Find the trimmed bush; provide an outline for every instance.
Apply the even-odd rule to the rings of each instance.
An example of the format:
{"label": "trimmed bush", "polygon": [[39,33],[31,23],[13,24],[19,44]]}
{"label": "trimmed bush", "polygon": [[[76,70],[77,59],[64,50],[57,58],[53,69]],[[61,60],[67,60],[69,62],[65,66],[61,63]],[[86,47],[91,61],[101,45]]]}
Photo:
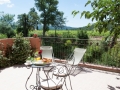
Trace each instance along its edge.
{"label": "trimmed bush", "polygon": [[78,47],[86,47],[88,44],[88,40],[89,38],[86,31],[80,30],[79,30],[77,34],[77,38],[82,40],[77,40]]}
{"label": "trimmed bush", "polygon": [[30,41],[28,39],[24,38],[23,38],[21,34],[19,34],[17,35],[12,47],[12,52],[10,56],[11,63],[14,65],[15,64],[23,64],[28,57],[30,55],[31,51]]}

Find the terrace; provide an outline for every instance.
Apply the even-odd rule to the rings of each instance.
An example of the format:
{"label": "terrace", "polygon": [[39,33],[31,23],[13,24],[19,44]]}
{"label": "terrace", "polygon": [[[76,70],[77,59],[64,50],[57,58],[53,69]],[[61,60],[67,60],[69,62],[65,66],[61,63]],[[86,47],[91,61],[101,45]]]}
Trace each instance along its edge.
{"label": "terrace", "polygon": [[[71,74],[71,78],[73,90],[120,90],[120,75],[119,73],[115,73],[106,71],[102,71],[94,69],[88,68],[84,68],[84,71],[81,71],[79,74],[75,75],[76,74],[72,75]],[[0,71],[0,90],[26,90],[25,87],[25,83],[27,78],[31,71],[31,69],[27,69],[25,66],[21,65],[19,66],[14,66],[1,70]],[[32,80],[31,78],[30,83],[35,83],[35,69],[34,72],[32,76]],[[65,88],[62,90],[66,90]],[[69,85],[69,82],[68,83]]]}
{"label": "terrace", "polygon": [[[114,62],[116,61],[114,60],[108,63],[111,63],[109,64],[107,63],[106,62],[104,66],[103,63],[99,62],[101,61],[100,56],[101,58],[101,54],[97,52],[94,55],[94,57],[89,58],[88,57],[86,62],[86,56],[85,56],[80,64],[83,68],[83,71],[79,72],[81,73],[76,73],[78,72],[77,69],[73,75],[71,75],[71,78],[73,90],[120,90],[120,69],[118,64]],[[26,90],[25,88],[25,84],[26,80],[29,75],[31,71],[31,69],[28,69],[24,66],[26,65],[16,65],[18,66],[13,66],[3,69],[0,70],[0,90]],[[50,45],[54,47],[54,56],[57,58],[64,59],[72,52],[73,48],[78,46],[78,45],[84,48],[87,48],[86,43],[89,47],[90,46],[93,44],[95,46],[91,48],[93,48],[96,50],[98,50],[98,46],[100,46],[100,40],[89,40],[87,44],[85,39],[81,41],[79,38],[79,41],[82,42],[78,44],[76,41],[78,41],[78,40],[70,38],[69,39],[70,40],[75,42],[73,43],[66,43],[67,46],[64,47],[59,45],[64,45],[65,43],[68,39],[64,39],[62,37],[63,42],[62,43],[60,38],[51,38],[51,40],[50,41],[50,37],[48,38],[42,38],[42,45]],[[33,74],[32,78],[33,77],[30,81],[30,83],[35,83],[35,70],[34,70]],[[112,57],[116,59],[117,55],[115,52],[113,57],[112,55]],[[103,59],[108,59],[108,56],[105,58]],[[87,52],[90,54],[93,52]],[[65,88],[65,86],[63,90],[67,90]],[[114,50],[116,50],[115,47]],[[114,63],[114,64],[110,64],[112,63]],[[110,67],[105,67],[108,66]],[[72,45],[72,49],[71,47]],[[106,45],[105,47],[107,47]],[[95,61],[92,61],[93,60]]]}

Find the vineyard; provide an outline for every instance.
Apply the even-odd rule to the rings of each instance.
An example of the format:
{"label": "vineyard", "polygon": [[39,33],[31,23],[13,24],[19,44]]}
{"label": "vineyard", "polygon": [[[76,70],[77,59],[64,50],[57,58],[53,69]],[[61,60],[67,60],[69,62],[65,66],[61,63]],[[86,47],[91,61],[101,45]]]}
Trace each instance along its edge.
{"label": "vineyard", "polygon": [[[89,37],[96,37],[94,38],[99,37],[104,37],[109,36],[110,32],[109,31],[105,32],[102,32],[101,35],[98,31],[92,30],[84,30],[87,34]],[[58,30],[56,31],[57,35],[62,36],[66,33],[72,35],[73,37],[77,37],[76,36],[79,30]],[[42,30],[34,30],[36,31],[32,31],[28,34],[30,35],[35,34],[33,33],[38,34],[38,36],[42,36]],[[55,35],[55,30],[50,30],[46,32],[46,36],[53,35]]]}

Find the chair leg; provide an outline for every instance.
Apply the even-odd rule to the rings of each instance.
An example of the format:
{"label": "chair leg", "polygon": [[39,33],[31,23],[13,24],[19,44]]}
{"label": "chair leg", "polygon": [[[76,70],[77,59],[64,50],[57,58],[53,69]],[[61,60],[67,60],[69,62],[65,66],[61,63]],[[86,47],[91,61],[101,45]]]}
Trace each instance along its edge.
{"label": "chair leg", "polygon": [[82,71],[84,71],[84,69],[82,67],[78,66],[76,67],[80,70],[79,73]]}
{"label": "chair leg", "polygon": [[76,74],[76,75],[80,73],[83,69],[82,67],[76,66],[72,66],[72,68],[70,72],[70,75],[73,75],[77,69],[78,70],[79,70]]}
{"label": "chair leg", "polygon": [[72,89],[72,85],[71,81],[70,76],[68,76],[69,78],[71,90],[74,90]]}
{"label": "chair leg", "polygon": [[66,90],[68,90],[66,83],[66,80],[65,83]]}

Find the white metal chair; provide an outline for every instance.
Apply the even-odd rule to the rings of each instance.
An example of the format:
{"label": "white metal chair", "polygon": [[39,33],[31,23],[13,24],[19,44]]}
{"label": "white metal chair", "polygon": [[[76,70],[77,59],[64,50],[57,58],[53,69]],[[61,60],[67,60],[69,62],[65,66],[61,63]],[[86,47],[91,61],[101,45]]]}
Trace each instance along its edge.
{"label": "white metal chair", "polygon": [[[67,59],[66,57],[66,59],[65,63],[66,61],[65,65],[69,68],[69,73],[70,71],[72,75],[74,73],[76,69],[80,69],[80,71],[83,70],[79,65],[79,64],[81,61],[86,51],[86,49],[82,48],[75,48],[73,52],[70,56],[69,55]],[[67,73],[63,75],[64,76],[65,75],[65,77]],[[63,62],[63,64],[64,64],[64,63]]]}
{"label": "white metal chair", "polygon": [[86,51],[86,49],[82,48],[75,48],[73,52],[68,59],[68,63],[74,65],[78,65],[81,61]]}
{"label": "white metal chair", "polygon": [[71,69],[71,74],[73,74],[76,70],[77,69],[81,70],[79,71],[83,70],[79,65],[79,64],[81,61],[86,51],[86,49],[82,48],[75,48],[73,52],[67,60],[67,64],[69,64],[69,66],[70,66],[72,70]]}
{"label": "white metal chair", "polygon": [[53,47],[51,46],[42,46],[41,45],[40,50],[42,50],[42,58],[48,58],[54,60],[54,58]]}
{"label": "white metal chair", "polygon": [[[52,59],[52,62],[54,62],[54,58],[53,47],[51,46],[40,46],[40,50],[42,50],[42,54],[41,52],[42,58],[47,58]],[[51,67],[45,67],[44,69],[47,71],[51,69]]]}
{"label": "white metal chair", "polygon": [[[50,71],[54,73],[52,74],[55,78],[55,79],[51,79],[49,76],[51,75],[48,75],[48,79],[45,80],[49,80],[47,82],[43,82],[41,85],[43,89],[48,90],[54,90],[52,89],[57,90],[59,89],[57,88],[61,88],[63,84],[63,82],[65,82],[66,77],[69,76],[69,71],[65,64],[64,65],[58,64],[55,63],[54,65],[55,69],[53,71],[53,67],[52,69],[53,65],[52,67],[45,67],[44,69],[45,73],[50,74]],[[54,63],[54,55],[52,46],[42,46],[41,45],[40,50],[42,50],[42,58],[49,58],[53,60]],[[57,77],[58,78],[59,76],[59,80],[56,80]],[[61,79],[62,80],[63,79],[62,83],[60,80]],[[66,83],[65,84],[66,86]]]}
{"label": "white metal chair", "polygon": [[[61,75],[62,75],[62,73],[66,72],[68,70],[66,66],[62,66],[58,65],[56,68],[56,66],[52,68],[51,67],[52,71],[51,73],[51,70],[50,70],[47,72],[45,72],[46,76],[48,79],[46,79],[46,80],[41,82],[41,88],[45,90],[60,90],[58,89],[63,90],[63,85],[65,84],[66,78],[68,76],[64,77],[66,76],[62,77],[63,76],[59,77],[54,75],[54,74]],[[59,68],[58,69],[58,67],[59,67]]]}
{"label": "white metal chair", "polygon": [[[82,70],[83,70],[78,64],[80,63],[86,51],[86,49],[82,48],[75,48],[72,54],[67,58],[65,62],[67,63],[63,63],[62,62],[61,67],[57,66],[57,68],[60,68],[65,69],[63,70],[64,72],[60,74],[54,73],[55,76],[60,77],[67,77],[68,76],[71,88],[71,90],[72,90],[72,86],[71,82],[72,84],[70,77],[70,75],[74,75],[76,72],[76,70],[78,71],[77,74]],[[66,72],[65,68],[62,68],[63,65],[63,67],[66,66],[68,70]],[[76,69],[80,69],[81,70],[78,70]],[[66,81],[65,84],[67,84]]]}

